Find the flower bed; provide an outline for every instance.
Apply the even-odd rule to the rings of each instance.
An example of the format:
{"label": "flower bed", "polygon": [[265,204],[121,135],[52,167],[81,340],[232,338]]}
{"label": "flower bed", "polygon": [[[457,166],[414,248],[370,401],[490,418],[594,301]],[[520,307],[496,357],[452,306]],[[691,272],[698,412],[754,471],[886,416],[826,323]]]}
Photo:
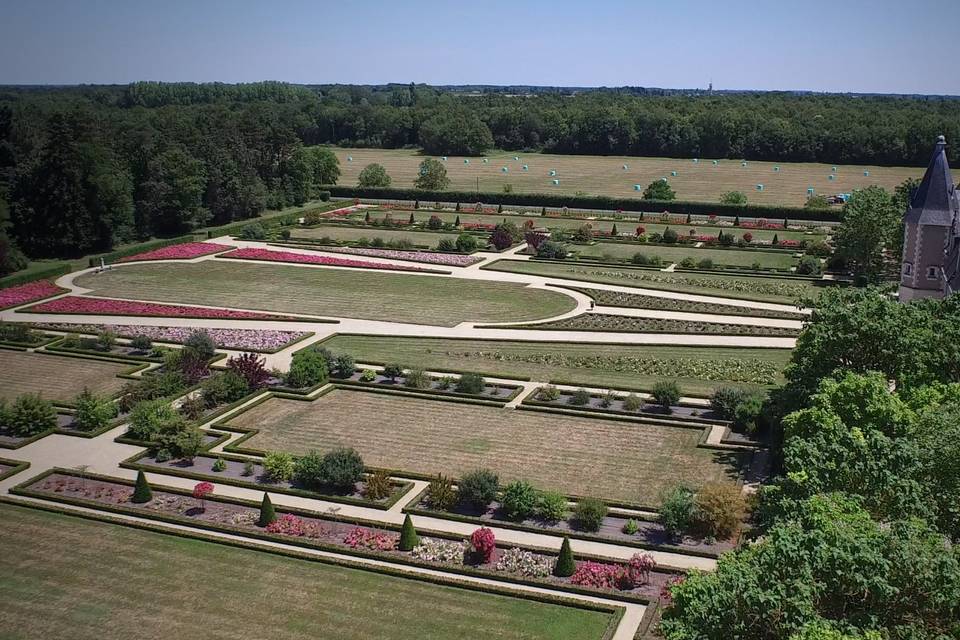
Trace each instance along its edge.
{"label": "flower bed", "polygon": [[592,298],[599,306],[609,306],[674,311],[681,312],[759,317],[800,320],[809,320],[810,316],[799,312],[779,311],[751,307],[699,302],[658,296],[576,287],[564,287],[584,294]]}
{"label": "flower bed", "polygon": [[[559,407],[568,409],[600,411],[624,415],[642,416],[702,423],[717,423],[728,424],[729,420],[724,420],[709,407],[680,405],[671,406],[669,411],[649,398],[637,401],[640,397],[635,394],[608,392],[608,394],[589,394],[581,405],[576,403],[577,394],[572,391],[562,391],[548,385],[539,389],[524,400],[524,404]],[[633,394],[633,407],[627,400]]]}
{"label": "flower bed", "polygon": [[596,313],[585,313],[580,315],[551,322],[537,324],[513,325],[511,329],[540,330],[588,331],[643,333],[695,334],[776,337],[797,337],[801,329],[793,328],[738,324],[659,318],[648,318]]}
{"label": "flower bed", "polygon": [[36,301],[69,291],[60,287],[47,280],[40,280],[12,287],[0,289],[0,309],[4,309]]}
{"label": "flower bed", "polygon": [[250,351],[273,352],[280,350],[311,335],[311,332],[258,329],[231,329],[196,327],[106,324],[54,323],[37,323],[37,328],[73,333],[98,334],[104,331],[110,331],[119,336],[129,338],[141,335],[156,341],[176,343],[184,343],[191,334],[198,330],[204,330],[220,348]]}
{"label": "flower bed", "polygon": [[39,304],[18,311],[22,313],[72,314],[81,315],[110,315],[164,317],[172,317],[257,320],[300,320],[294,317],[267,313],[157,303],[75,296],[68,296]]}
{"label": "flower bed", "polygon": [[429,270],[417,267],[339,258],[282,251],[277,251],[255,248],[240,248],[218,256],[224,258],[302,264],[310,264],[331,266],[402,271],[408,271],[429,272]]}
{"label": "flower bed", "polygon": [[189,259],[230,250],[233,246],[206,242],[189,242],[165,247],[154,250],[136,254],[118,259],[116,263],[139,261]]}
{"label": "flower bed", "polygon": [[468,255],[456,254],[449,254],[425,251],[380,249],[353,247],[324,247],[322,251],[400,260],[406,260],[446,266],[465,267],[482,261],[482,258]]}

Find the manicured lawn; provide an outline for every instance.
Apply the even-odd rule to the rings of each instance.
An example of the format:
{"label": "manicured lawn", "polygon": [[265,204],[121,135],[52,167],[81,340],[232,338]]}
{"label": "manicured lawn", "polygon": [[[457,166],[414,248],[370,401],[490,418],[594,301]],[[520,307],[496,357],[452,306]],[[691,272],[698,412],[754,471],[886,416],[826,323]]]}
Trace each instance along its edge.
{"label": "manicured lawn", "polygon": [[85,387],[99,394],[111,394],[119,390],[126,381],[115,376],[130,369],[133,365],[69,357],[0,349],[0,399],[9,401],[24,393],[40,393],[45,399],[64,402],[72,401]]}
{"label": "manicured lawn", "polygon": [[559,343],[340,335],[327,340],[324,345],[336,353],[351,353],[359,362],[374,363],[399,362],[406,366],[433,370],[472,371],[509,378],[526,377],[543,382],[554,380],[590,386],[609,386],[645,390],[661,379],[675,379],[686,394],[709,395],[717,387],[730,381],[768,385],[782,383],[782,370],[789,358],[789,349],[774,349]]}
{"label": "manicured lawn", "polygon": [[194,540],[7,505],[0,505],[4,542],[0,562],[1,637],[7,639],[61,638],[102,640],[193,638],[362,639],[372,638],[453,640],[464,638],[554,639],[593,640],[601,638],[612,614],[461,589]]}
{"label": "manicured lawn", "polygon": [[188,303],[302,314],[358,318],[448,326],[466,321],[487,322],[506,322],[549,317],[567,312],[576,306],[573,299],[562,293],[524,288],[518,284],[456,279],[424,275],[393,274],[268,264],[254,264],[213,260],[192,264],[149,264],[122,266],[107,272],[78,278],[77,285],[95,290],[95,295],[123,298]]}
{"label": "manicured lawn", "polygon": [[598,259],[608,256],[616,259],[629,260],[637,253],[641,253],[648,257],[659,256],[666,267],[671,263],[679,263],[688,256],[696,261],[711,259],[716,267],[727,266],[742,268],[749,268],[756,263],[762,268],[786,271],[797,264],[797,260],[792,253],[767,251],[756,251],[729,249],[713,249],[692,247],[647,245],[639,243],[607,242],[597,242],[591,245],[571,244],[570,250],[577,253],[580,257]]}
{"label": "manicured lawn", "polygon": [[793,304],[802,296],[815,297],[819,289],[811,280],[743,275],[725,275],[706,272],[665,272],[654,269],[634,269],[626,266],[587,264],[571,261],[557,263],[503,259],[482,268],[497,271],[503,271],[641,288],[663,290],[787,304]]}
{"label": "manicured lawn", "polygon": [[[469,164],[464,164],[464,158],[451,156],[444,162],[453,190],[502,193],[504,184],[510,184],[515,193],[586,194],[616,197],[640,198],[643,192],[633,190],[635,184],[646,185],[665,176],[681,200],[717,202],[723,192],[741,190],[751,203],[803,206],[807,197],[807,188],[813,187],[818,194],[850,193],[856,189],[878,184],[891,191],[905,179],[922,175],[921,168],[838,165],[835,180],[830,180],[832,165],[813,163],[778,163],[751,161],[744,168],[738,160],[722,160],[715,166],[706,158],[695,164],[691,159],[547,154],[505,151],[492,151],[486,155],[490,163],[483,163],[481,158],[471,158]],[[356,185],[359,174],[368,163],[381,163],[390,175],[395,186],[410,186],[416,178],[419,166],[424,157],[415,149],[351,149],[333,149],[339,160],[341,172],[338,184]],[[557,170],[557,176],[548,176],[549,170]],[[764,184],[763,192],[756,189],[756,184]],[[554,178],[559,179],[560,185],[551,184]],[[774,172],[773,166],[780,166],[780,172]]]}
{"label": "manicured lawn", "polygon": [[682,480],[696,487],[708,481],[735,480],[738,458],[727,453],[696,447],[701,431],[521,410],[512,410],[343,389],[337,389],[312,402],[271,399],[230,421],[231,425],[261,430],[243,446],[270,451],[278,450],[301,454],[313,449],[324,451],[338,447],[354,447],[367,465],[429,475],[440,473],[457,478],[476,468],[489,467],[505,482],[518,479],[570,495],[591,496],[639,505],[657,504],[662,490]]}
{"label": "manicured lawn", "polygon": [[[387,229],[383,227],[372,227],[361,228],[332,224],[312,228],[296,229],[292,232],[292,240],[302,239],[317,240],[326,237],[340,241],[355,241],[364,238],[371,240],[375,238],[380,238],[386,241],[408,241],[417,246],[428,248],[435,248],[441,239],[447,238],[455,241],[459,233],[437,233]],[[428,217],[422,215],[424,220]]]}

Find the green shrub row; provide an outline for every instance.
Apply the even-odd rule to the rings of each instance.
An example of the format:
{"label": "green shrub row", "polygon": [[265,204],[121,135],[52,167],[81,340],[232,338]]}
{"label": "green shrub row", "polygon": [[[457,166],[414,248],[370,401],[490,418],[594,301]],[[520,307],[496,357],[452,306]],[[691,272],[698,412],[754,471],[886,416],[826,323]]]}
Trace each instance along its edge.
{"label": "green shrub row", "polygon": [[14,273],[4,277],[0,278],[0,289],[20,285],[38,280],[47,279],[52,279],[68,273],[72,270],[69,263],[58,263],[48,268],[35,270],[24,273]]}
{"label": "green shrub row", "polygon": [[136,244],[112,252],[90,256],[88,259],[88,267],[94,267],[99,266],[101,259],[107,264],[111,264],[119,259],[154,250],[169,246],[194,241],[194,235],[184,235],[179,237],[150,241]]}

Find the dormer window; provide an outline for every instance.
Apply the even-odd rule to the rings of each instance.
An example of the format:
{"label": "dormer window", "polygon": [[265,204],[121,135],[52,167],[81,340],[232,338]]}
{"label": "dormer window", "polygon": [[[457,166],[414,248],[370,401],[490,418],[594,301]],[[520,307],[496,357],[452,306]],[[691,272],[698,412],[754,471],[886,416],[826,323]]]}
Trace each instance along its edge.
{"label": "dormer window", "polygon": [[939,279],[939,268],[935,266],[931,266],[927,268],[926,276],[928,280],[934,280]]}

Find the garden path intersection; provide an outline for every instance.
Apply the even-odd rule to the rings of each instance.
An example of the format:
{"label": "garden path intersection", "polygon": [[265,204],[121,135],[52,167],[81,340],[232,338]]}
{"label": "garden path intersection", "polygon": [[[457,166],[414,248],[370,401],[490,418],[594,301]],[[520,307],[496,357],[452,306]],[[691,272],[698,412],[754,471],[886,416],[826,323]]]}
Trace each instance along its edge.
{"label": "garden path intersection", "polygon": [[[369,319],[282,313],[298,317],[291,321],[34,313],[17,313],[24,305],[0,312],[2,322],[114,324],[240,329],[269,329],[313,332],[314,336],[264,356],[267,368],[288,369],[293,353],[336,334],[513,340],[530,342],[605,343],[640,345],[677,345],[793,348],[795,338],[758,336],[515,329],[511,323],[463,322],[450,327]],[[467,267],[444,267],[450,274],[408,274],[418,278],[449,278],[462,281],[464,288],[477,280],[518,284],[528,289],[561,292],[575,302],[573,309],[535,322],[544,323],[591,313],[629,317],[801,329],[799,320],[602,306],[583,293],[567,287],[582,288],[586,283],[559,278],[481,269],[496,260],[527,260],[516,248],[503,253],[477,252],[482,261]],[[12,451],[0,451],[2,459],[31,463],[29,468],[0,481],[2,500],[39,504],[43,499],[9,495],[11,487],[54,467],[72,469],[132,480],[137,472],[119,465],[144,449],[113,441],[127,430],[124,423],[91,439],[53,433]],[[283,493],[269,492],[273,505],[299,508],[322,513],[334,509],[340,515],[396,525],[403,523],[404,510],[428,485],[416,479],[401,498],[387,510]],[[593,289],[739,307],[766,311],[797,312],[796,306],[597,283],[588,284]],[[611,600],[605,597],[562,593],[565,598],[616,605],[626,611],[612,637],[616,640],[633,639],[646,609],[643,605]],[[562,537],[548,532],[539,533],[491,525],[498,541],[558,550]],[[636,554],[637,548],[609,542],[572,539],[573,552],[624,560]],[[659,564],[684,569],[711,570],[717,562],[711,558],[657,550],[649,552]],[[418,528],[468,536],[476,529],[476,524],[414,514],[413,521]],[[487,377],[489,383],[521,386],[520,393],[505,404],[504,411],[514,410],[547,381],[522,381]],[[61,276],[55,283],[67,291],[59,296],[89,296],[95,292],[75,284],[78,278],[96,272],[93,268]],[[559,594],[548,588],[520,585],[474,576],[456,576],[457,580],[538,593]],[[217,483],[215,495],[259,501],[263,490]],[[147,472],[149,482],[189,490],[197,482],[189,478]],[[310,549],[312,556],[338,557],[370,566],[396,565],[391,562]],[[219,237],[209,242],[235,247],[274,250],[269,244]],[[248,263],[208,255],[167,263]],[[724,429],[715,426],[706,433],[705,443],[720,447]],[[220,422],[258,402],[258,395],[215,419]],[[417,567],[402,567],[414,574],[450,576],[442,571]],[[337,253],[283,247],[288,252],[339,257]],[[231,433],[230,438],[211,449],[211,453],[220,453],[243,434]],[[256,541],[255,547],[295,548],[277,541]],[[411,263],[379,257],[368,261],[409,267]],[[204,531],[205,535],[227,540],[243,538],[234,534]],[[359,270],[345,267],[297,264],[295,268]],[[162,529],[185,530],[187,525],[150,522]],[[146,521],[132,515],[111,515],[129,522]],[[707,405],[703,399],[684,398],[688,404]],[[139,263],[133,261],[112,267],[118,271]],[[148,290],[138,302],[169,302],[150,299]],[[66,510],[90,512],[86,507],[64,506]],[[351,260],[367,262],[364,256],[350,255]],[[219,349],[231,356],[241,351]],[[565,391],[574,389],[567,385],[556,385]],[[201,427],[209,429],[214,420]]]}

